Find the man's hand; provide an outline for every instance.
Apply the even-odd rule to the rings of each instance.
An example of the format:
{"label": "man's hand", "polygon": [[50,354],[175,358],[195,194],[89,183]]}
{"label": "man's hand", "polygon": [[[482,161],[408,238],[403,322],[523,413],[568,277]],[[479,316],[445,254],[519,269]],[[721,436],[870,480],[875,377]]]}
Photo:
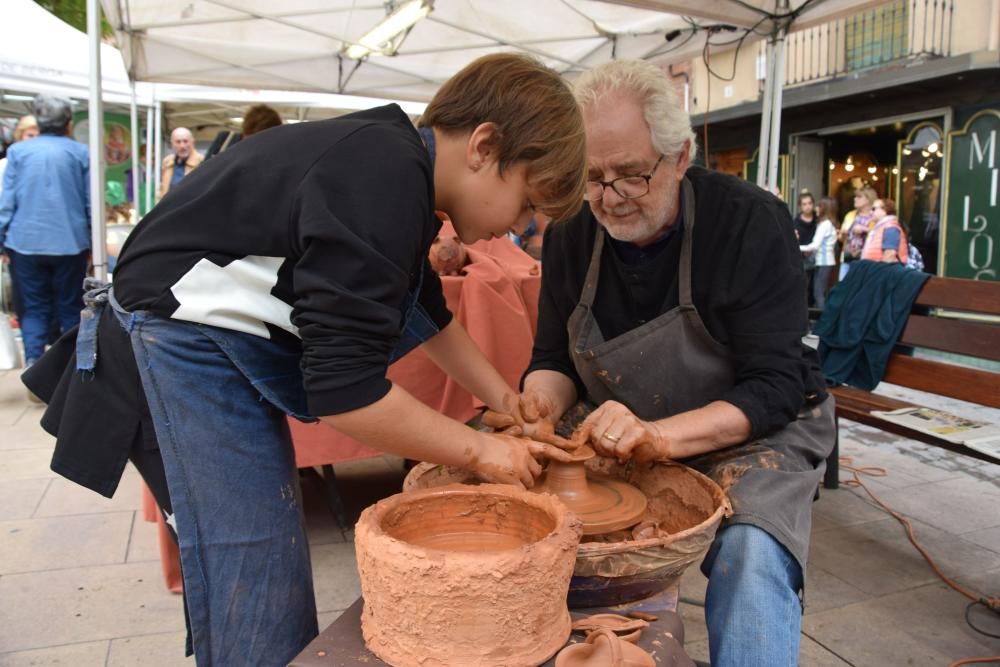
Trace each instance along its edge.
{"label": "man's hand", "polygon": [[531,488],[537,476],[541,474],[543,468],[535,458],[565,460],[571,459],[570,455],[560,449],[544,443],[497,434],[483,433],[478,452],[469,463],[467,468],[484,481],[493,483],[510,484],[523,488]]}
{"label": "man's hand", "polygon": [[542,443],[546,443],[564,450],[576,449],[576,444],[555,434],[551,401],[535,392],[527,391],[519,395],[509,395],[504,398],[504,414],[487,409],[482,418],[483,424],[510,436],[520,436]]}
{"label": "man's hand", "polygon": [[655,422],[641,420],[624,405],[615,401],[607,401],[589,415],[573,434],[572,441],[580,445],[589,442],[599,454],[623,461],[633,459],[639,462],[646,462],[670,458],[669,453],[669,440],[658,428]]}

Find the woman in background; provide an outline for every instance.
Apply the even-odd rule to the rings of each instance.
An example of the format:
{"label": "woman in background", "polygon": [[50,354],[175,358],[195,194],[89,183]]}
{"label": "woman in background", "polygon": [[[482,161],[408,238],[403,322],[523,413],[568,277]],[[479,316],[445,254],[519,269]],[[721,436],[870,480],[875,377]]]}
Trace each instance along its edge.
{"label": "woman in background", "polygon": [[849,268],[849,263],[860,259],[866,236],[871,228],[872,220],[872,205],[877,198],[877,193],[870,187],[866,186],[859,189],[854,196],[854,210],[847,214],[840,229],[840,242],[842,243],[841,264],[839,279],[843,280]]}
{"label": "woman in background", "polygon": [[837,232],[832,221],[837,218],[836,202],[831,198],[821,198],[817,206],[816,218],[820,221],[816,224],[813,236],[810,242],[805,244],[800,244],[800,250],[804,256],[813,258],[815,263],[815,273],[813,277],[812,292],[815,307],[822,310],[825,306],[825,299],[830,277],[836,264],[836,259],[834,250],[837,239]]}
{"label": "woman in background", "polygon": [[874,226],[868,235],[862,251],[862,259],[889,263],[898,262],[906,265],[908,258],[908,245],[906,232],[896,215],[896,208],[894,200],[887,198],[875,200],[872,207]]}

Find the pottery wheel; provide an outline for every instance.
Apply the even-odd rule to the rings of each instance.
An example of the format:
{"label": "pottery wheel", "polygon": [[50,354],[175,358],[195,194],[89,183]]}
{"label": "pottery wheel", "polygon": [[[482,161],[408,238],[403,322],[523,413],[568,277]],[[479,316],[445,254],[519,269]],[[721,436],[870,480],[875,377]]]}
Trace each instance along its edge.
{"label": "pottery wheel", "polygon": [[596,455],[594,450],[585,446],[573,452],[574,460],[568,463],[551,461],[542,476],[531,491],[555,494],[575,514],[583,521],[583,535],[596,535],[630,527],[638,523],[648,503],[644,494],[628,483],[612,477],[586,471],[584,462]]}

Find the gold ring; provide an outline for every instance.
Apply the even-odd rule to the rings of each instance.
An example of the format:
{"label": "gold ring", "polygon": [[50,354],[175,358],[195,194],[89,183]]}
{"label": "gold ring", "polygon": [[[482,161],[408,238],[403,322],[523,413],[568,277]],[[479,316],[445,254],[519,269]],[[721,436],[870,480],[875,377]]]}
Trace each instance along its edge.
{"label": "gold ring", "polygon": [[613,436],[608,434],[608,433],[604,433],[602,437],[611,441],[614,443],[618,443],[619,442],[621,438],[619,437]]}

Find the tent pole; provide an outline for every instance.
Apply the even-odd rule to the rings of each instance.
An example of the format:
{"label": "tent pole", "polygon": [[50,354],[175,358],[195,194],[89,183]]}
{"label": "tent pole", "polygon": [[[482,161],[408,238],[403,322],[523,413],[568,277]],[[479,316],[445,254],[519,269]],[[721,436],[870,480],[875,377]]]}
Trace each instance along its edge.
{"label": "tent pole", "polygon": [[139,134],[138,113],[136,95],[136,85],[134,79],[130,83],[130,110],[131,140],[131,153],[130,160],[131,164],[132,200],[136,214],[136,221],[138,218],[140,189],[139,188],[140,181],[139,174]]}
{"label": "tent pole", "polygon": [[767,160],[770,144],[771,109],[773,86],[773,72],[774,52],[773,43],[769,38],[765,52],[765,85],[763,93],[758,150],[756,184],[762,188],[766,186],[767,166]]}
{"label": "tent pole", "polygon": [[101,33],[101,15],[98,0],[87,0],[87,23],[89,42],[90,68],[88,113],[89,145],[89,163],[91,223],[91,248],[94,277],[103,281],[107,281],[107,257],[105,235],[104,196],[104,163],[103,118],[100,41]]}
{"label": "tent pole", "polygon": [[773,88],[773,100],[771,105],[770,134],[770,148],[768,154],[768,170],[767,181],[770,188],[778,188],[778,171],[780,134],[786,51],[786,28],[781,28],[778,33],[774,49],[775,55],[775,68]]}
{"label": "tent pole", "polygon": [[152,185],[157,190],[157,201],[159,197],[158,192],[162,176],[161,172],[162,168],[163,156],[162,125],[162,102],[156,100],[155,105],[155,125],[154,140],[156,144],[156,159],[154,163],[155,179]]}
{"label": "tent pole", "polygon": [[148,212],[152,208],[153,202],[153,192],[156,184],[153,178],[153,154],[154,110],[152,106],[147,107],[146,130],[146,151],[145,174],[146,189],[145,196],[145,212]]}

